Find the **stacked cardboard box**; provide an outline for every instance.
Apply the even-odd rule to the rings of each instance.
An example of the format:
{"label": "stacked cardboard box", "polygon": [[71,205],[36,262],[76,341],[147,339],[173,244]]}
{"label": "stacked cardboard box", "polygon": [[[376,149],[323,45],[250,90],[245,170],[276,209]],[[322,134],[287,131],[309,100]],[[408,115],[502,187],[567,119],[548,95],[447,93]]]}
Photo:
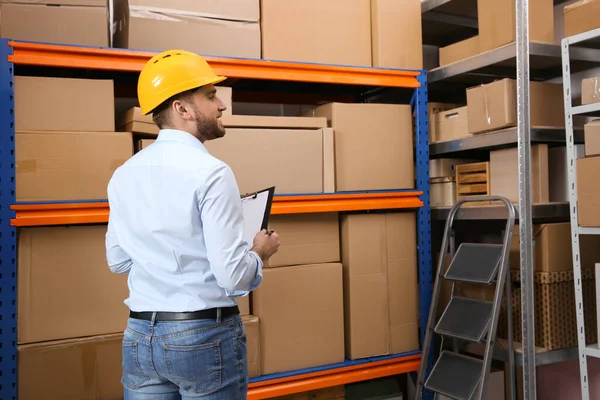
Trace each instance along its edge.
{"label": "stacked cardboard box", "polygon": [[[600,214],[599,210],[600,202],[600,192],[596,183],[600,175],[600,120],[596,119],[591,121],[584,125],[585,147],[585,157],[579,158],[576,165],[577,177],[578,212],[579,224],[582,226],[600,226]],[[599,86],[600,78],[596,77],[583,79],[581,85],[581,104],[586,105],[600,102],[600,90]],[[597,1],[593,1],[588,4],[597,3]],[[581,8],[585,8],[582,4]]]}
{"label": "stacked cardboard box", "polygon": [[564,15],[565,37],[571,36],[595,29],[600,26],[597,16],[600,11],[600,1],[596,0],[580,0],[564,7]]}
{"label": "stacked cardboard box", "polygon": [[0,37],[18,40],[49,42],[79,45],[108,47],[112,43],[110,38],[109,5],[107,0],[1,0],[0,5]]}
{"label": "stacked cardboard box", "polygon": [[[18,299],[18,370],[20,399],[60,399],[71,398],[84,399],[117,397],[123,391],[120,382],[121,335],[126,325],[127,309],[123,302],[127,295],[126,276],[113,275],[106,265],[105,248],[106,226],[53,227],[23,228],[18,233],[17,295]],[[133,154],[131,134],[114,131],[114,97],[112,81],[17,76],[15,84],[16,197],[19,202],[36,201],[42,202],[96,200],[106,199],[106,187],[113,171]],[[57,385],[65,376],[69,377],[69,385]]]}
{"label": "stacked cardboard box", "polygon": [[418,295],[416,225],[416,215],[412,213],[386,213],[384,214],[364,214],[344,215],[341,222],[342,260],[344,271],[344,310],[346,358],[353,359],[401,353],[418,349]]}
{"label": "stacked cardboard box", "polygon": [[106,187],[115,169],[126,161],[133,153],[131,133],[114,132],[114,93],[112,80],[92,80],[17,76],[15,80],[16,174],[16,200],[20,202],[43,201],[73,201],[106,199]]}
{"label": "stacked cardboard box", "polygon": [[449,207],[455,204],[457,199],[456,192],[456,166],[476,162],[475,160],[461,159],[447,159],[438,159],[430,160],[430,201],[431,207]]}
{"label": "stacked cardboard box", "polygon": [[421,3],[417,0],[407,0],[400,2],[393,0],[330,0],[326,1],[312,0],[299,2],[292,0],[261,0],[262,55],[264,59],[392,68],[421,69],[423,64],[421,30]]}
{"label": "stacked cardboard box", "polygon": [[259,0],[229,0],[225,1],[209,0],[188,1],[184,0],[115,0],[115,15],[128,22],[118,26],[114,36],[115,47],[159,51],[173,49],[182,49],[205,55],[256,58],[261,58],[260,7]]}

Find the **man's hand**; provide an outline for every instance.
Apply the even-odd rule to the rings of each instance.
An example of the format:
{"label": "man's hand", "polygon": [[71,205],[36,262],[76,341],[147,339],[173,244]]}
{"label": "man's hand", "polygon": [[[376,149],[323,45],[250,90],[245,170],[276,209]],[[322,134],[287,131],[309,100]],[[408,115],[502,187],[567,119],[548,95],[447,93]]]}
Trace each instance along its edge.
{"label": "man's hand", "polygon": [[278,251],[280,244],[279,238],[278,234],[273,231],[263,230],[257,233],[253,241],[253,247],[251,250],[256,252],[261,258],[264,263],[266,263],[270,257]]}

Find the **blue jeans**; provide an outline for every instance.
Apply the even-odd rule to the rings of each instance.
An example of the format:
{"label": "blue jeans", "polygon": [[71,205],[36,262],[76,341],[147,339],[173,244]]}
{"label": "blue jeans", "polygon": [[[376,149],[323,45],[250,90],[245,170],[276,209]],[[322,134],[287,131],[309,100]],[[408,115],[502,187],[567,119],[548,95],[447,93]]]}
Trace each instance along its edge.
{"label": "blue jeans", "polygon": [[237,400],[246,400],[248,383],[246,335],[241,317],[237,315],[218,320],[207,319],[184,321],[147,321],[130,318],[124,334],[122,349],[122,379],[125,400],[173,400],[178,399]]}

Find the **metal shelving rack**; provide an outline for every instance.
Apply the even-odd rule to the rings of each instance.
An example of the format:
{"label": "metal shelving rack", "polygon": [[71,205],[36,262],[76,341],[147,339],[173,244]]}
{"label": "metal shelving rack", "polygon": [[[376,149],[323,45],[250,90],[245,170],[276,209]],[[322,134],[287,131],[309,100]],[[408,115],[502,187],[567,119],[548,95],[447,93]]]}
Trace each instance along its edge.
{"label": "metal shelving rack", "polygon": [[[17,228],[37,226],[106,223],[109,211],[107,202],[103,199],[93,202],[41,204],[15,204],[15,175],[14,76],[22,73],[55,76],[113,77],[116,84],[134,86],[143,65],[156,53],[102,48],[94,48],[15,41],[3,39],[0,43],[0,108],[2,128],[0,138],[0,399],[17,399],[17,317],[16,312],[17,284]],[[407,91],[415,116],[415,136],[416,188],[411,190],[342,193],[295,196],[277,195],[273,205],[273,213],[280,214],[370,210],[416,210],[417,224],[420,321],[420,336],[423,341],[430,306],[432,285],[429,186],[428,104],[427,72],[298,63],[275,62],[265,60],[207,57],[209,64],[220,74],[230,77],[235,85],[242,83],[245,90],[252,89],[266,96],[275,88],[275,94],[300,92],[305,95],[307,88],[325,96],[336,88],[347,96],[349,92],[354,94],[356,101],[364,101],[364,94],[376,88],[392,88]],[[262,399],[370,379],[417,371],[420,364],[420,350],[416,352],[359,360],[252,379],[249,388],[249,400]]]}
{"label": "metal shelving rack", "polygon": [[[571,84],[573,49],[570,45],[589,46],[593,49],[599,47],[600,29],[596,29],[566,38],[561,41],[562,49],[563,80],[567,151],[569,194],[573,265],[575,293],[575,299],[578,339],[578,357],[580,365],[580,372],[582,400],[590,400],[587,361],[587,356],[600,358],[600,352],[598,344],[587,345],[584,318],[583,287],[582,278],[579,235],[600,235],[600,227],[580,227],[578,217],[577,171],[576,154],[573,125],[573,115],[599,116],[600,105],[596,104],[573,106]],[[596,67],[600,66],[600,59],[598,59]]]}
{"label": "metal shelving rack", "polygon": [[[501,148],[517,147],[519,163],[519,206],[517,216],[520,231],[521,267],[522,334],[523,342],[515,355],[516,363],[523,366],[524,400],[536,399],[536,384],[535,367],[572,359],[577,356],[576,348],[547,352],[535,348],[534,321],[532,234],[532,223],[567,222],[569,218],[569,206],[568,202],[534,205],[531,200],[530,163],[531,143],[564,143],[562,131],[531,128],[529,118],[529,84],[531,80],[542,81],[562,77],[561,49],[558,45],[530,42],[528,26],[528,0],[516,0],[516,41],[512,43],[445,66],[432,69],[428,73],[430,97],[433,101],[443,101],[456,102],[454,93],[467,87],[488,83],[500,78],[512,78],[517,80],[517,105],[518,123],[516,127],[497,132],[430,145],[431,158],[454,157],[470,158],[470,155]],[[422,4],[423,22],[423,43],[429,45],[444,46],[477,35],[476,0],[424,0]],[[570,72],[583,71],[597,65],[600,58],[600,49],[576,47],[570,49]],[[500,207],[470,207],[461,211],[456,217],[461,220],[498,220],[507,218]],[[449,208],[433,208],[432,215],[433,220],[447,219]],[[573,132],[571,124],[570,143],[583,143],[582,131]],[[575,110],[600,115],[600,105]],[[507,359],[505,350],[497,349],[493,357],[502,360]],[[556,6],[566,0],[554,0]]]}

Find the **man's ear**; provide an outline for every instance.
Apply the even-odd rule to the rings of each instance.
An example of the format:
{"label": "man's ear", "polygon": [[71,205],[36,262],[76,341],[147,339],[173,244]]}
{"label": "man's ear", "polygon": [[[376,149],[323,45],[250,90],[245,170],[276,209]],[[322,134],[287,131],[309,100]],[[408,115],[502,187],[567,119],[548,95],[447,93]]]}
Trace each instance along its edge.
{"label": "man's ear", "polygon": [[192,118],[192,116],[190,113],[190,107],[188,103],[181,100],[175,100],[172,105],[173,111],[175,113],[181,118],[186,120]]}

